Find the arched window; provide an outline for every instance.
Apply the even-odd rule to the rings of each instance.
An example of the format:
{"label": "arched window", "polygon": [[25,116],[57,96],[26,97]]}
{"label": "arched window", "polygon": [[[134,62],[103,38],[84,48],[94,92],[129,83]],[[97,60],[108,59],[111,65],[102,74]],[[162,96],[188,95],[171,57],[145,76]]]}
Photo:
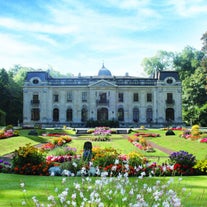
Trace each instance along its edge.
{"label": "arched window", "polygon": [[152,108],[147,108],[146,113],[146,119],[148,123],[152,122],[153,118],[152,120],[153,116]]}
{"label": "arched window", "polygon": [[167,108],[166,111],[166,121],[174,121],[174,109],[172,108]]}
{"label": "arched window", "polygon": [[81,120],[82,122],[86,122],[88,118],[88,112],[87,107],[83,106],[82,110],[81,111]]}
{"label": "arched window", "polygon": [[118,121],[124,121],[124,109],[123,108],[119,108],[118,111]]}
{"label": "arched window", "polygon": [[133,110],[133,120],[134,122],[138,122],[139,120],[139,109],[135,107]]}
{"label": "arched window", "polygon": [[39,108],[32,108],[31,113],[31,120],[35,121],[39,121],[40,119],[40,112]]}
{"label": "arched window", "polygon": [[73,117],[73,111],[70,107],[68,110],[67,108],[66,115],[66,121],[72,121]]}
{"label": "arched window", "polygon": [[106,108],[99,108],[97,111],[97,120],[100,121],[104,121],[108,120],[108,109]]}
{"label": "arched window", "polygon": [[59,121],[59,110],[60,109],[57,108],[53,109],[53,121]]}

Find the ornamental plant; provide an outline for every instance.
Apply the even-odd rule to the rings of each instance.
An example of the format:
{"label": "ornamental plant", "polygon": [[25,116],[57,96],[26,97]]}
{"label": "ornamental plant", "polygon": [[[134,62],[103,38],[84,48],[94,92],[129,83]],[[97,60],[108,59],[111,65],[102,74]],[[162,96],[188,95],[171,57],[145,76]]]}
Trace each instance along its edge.
{"label": "ornamental plant", "polygon": [[194,139],[199,139],[200,137],[200,129],[199,125],[194,125],[193,127],[192,125],[191,134],[191,138]]}
{"label": "ornamental plant", "polygon": [[194,155],[192,154],[187,153],[189,152],[184,151],[180,150],[182,151],[174,152],[169,156],[170,162],[171,163],[175,164],[175,163],[183,165],[188,165],[186,166],[193,167],[196,163],[196,159]]}
{"label": "ornamental plant", "polygon": [[200,143],[207,143],[207,138],[204,138],[200,140]]}
{"label": "ornamental plant", "polygon": [[170,164],[174,164],[174,170],[176,175],[190,175],[194,174],[194,170],[193,167],[196,163],[196,159],[193,155],[181,150],[182,151],[177,152],[173,152],[169,157],[169,160]]}
{"label": "ornamental plant", "polygon": [[93,133],[93,134],[95,137],[94,141],[95,140],[96,141],[107,141],[111,140],[109,138],[111,135],[111,131],[109,127],[96,127]]}
{"label": "ornamental plant", "polygon": [[139,166],[143,164],[144,160],[144,159],[143,155],[137,152],[130,152],[128,155],[128,164],[134,167],[137,166]]}
{"label": "ornamental plant", "polygon": [[198,174],[200,174],[207,175],[207,159],[203,160],[201,160],[197,161],[193,168],[196,170]]}
{"label": "ornamental plant", "polygon": [[8,173],[12,171],[12,166],[10,162],[0,159],[0,173]]}
{"label": "ornamental plant", "polygon": [[20,146],[18,150],[15,150],[12,160],[13,165],[13,169],[15,173],[21,174],[40,175],[47,175],[48,173],[48,169],[51,165],[51,163],[47,163],[45,160],[46,157],[44,153],[39,149],[33,146],[30,145],[32,144],[26,144],[25,146],[21,147]]}
{"label": "ornamental plant", "polygon": [[[47,190],[44,196],[42,194],[42,198],[37,196],[29,196],[32,193],[25,187],[28,185],[22,182],[20,184],[21,190],[23,193],[23,199],[21,204],[25,206],[80,206],[84,207],[89,206],[100,207],[108,206],[124,207],[122,206],[135,207],[157,206],[172,207],[180,207],[184,206],[185,199],[187,199],[189,192],[184,188],[180,188],[175,184],[173,179],[163,180],[156,180],[153,182],[149,182],[149,180],[143,179],[130,180],[127,176],[127,174],[124,176],[120,175],[116,177],[111,177],[110,179],[106,179],[105,175],[108,173],[104,173],[101,177],[94,180],[89,177],[82,177],[82,179],[71,183],[71,179],[63,178],[61,182],[55,185],[53,190],[51,192]],[[180,183],[182,179],[180,179],[179,182]]]}
{"label": "ornamental plant", "polygon": [[52,144],[53,143],[55,145],[59,146],[63,146],[63,145],[72,141],[72,138],[69,136],[61,136],[59,137],[53,138]]}
{"label": "ornamental plant", "polygon": [[107,166],[111,164],[115,164],[114,163],[117,158],[119,154],[116,149],[112,148],[106,148],[102,149],[97,147],[98,148],[92,148],[93,157],[92,159],[94,166],[99,166],[101,168]]}

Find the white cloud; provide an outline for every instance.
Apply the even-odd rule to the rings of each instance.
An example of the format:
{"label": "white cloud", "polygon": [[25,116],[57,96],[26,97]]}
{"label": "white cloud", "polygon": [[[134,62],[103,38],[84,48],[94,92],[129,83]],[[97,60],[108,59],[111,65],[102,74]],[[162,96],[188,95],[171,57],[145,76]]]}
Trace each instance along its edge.
{"label": "white cloud", "polygon": [[67,34],[72,33],[76,31],[76,26],[74,25],[69,27],[67,26],[62,25],[48,24],[36,22],[23,22],[23,20],[18,20],[11,18],[7,18],[1,17],[0,20],[0,26],[11,29],[12,30],[32,32],[48,33],[53,34]]}
{"label": "white cloud", "polygon": [[176,13],[180,15],[180,16],[187,17],[191,17],[196,15],[200,15],[202,13],[206,13],[207,11],[207,2],[204,0],[196,0],[198,1],[192,0],[169,0],[168,4],[173,6],[175,9]]}

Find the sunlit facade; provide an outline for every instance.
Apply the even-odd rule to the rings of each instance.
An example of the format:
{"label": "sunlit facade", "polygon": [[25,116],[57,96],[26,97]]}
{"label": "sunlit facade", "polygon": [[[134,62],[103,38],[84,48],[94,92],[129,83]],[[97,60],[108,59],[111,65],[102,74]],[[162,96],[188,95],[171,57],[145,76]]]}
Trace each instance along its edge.
{"label": "sunlit facade", "polygon": [[33,126],[37,124],[47,127],[62,126],[64,125],[74,127],[85,127],[90,120],[99,121],[115,120],[119,122],[119,127],[136,127],[141,125],[155,127],[161,127],[169,124],[176,125],[182,124],[182,114],[181,83],[178,77],[178,73],[174,71],[159,71],[154,77],[148,78],[143,78],[126,75],[124,76],[115,76],[103,65],[99,71],[97,76],[81,76],[65,78],[54,78],[50,76],[49,72],[45,71],[34,71],[28,72],[26,77],[23,91],[24,95],[23,122],[24,125]]}

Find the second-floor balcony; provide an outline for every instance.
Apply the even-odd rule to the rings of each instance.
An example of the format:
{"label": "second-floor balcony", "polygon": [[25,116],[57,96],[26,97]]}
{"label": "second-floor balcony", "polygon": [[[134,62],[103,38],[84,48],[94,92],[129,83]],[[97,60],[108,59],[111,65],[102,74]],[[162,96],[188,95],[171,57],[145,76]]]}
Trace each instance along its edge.
{"label": "second-floor balcony", "polygon": [[31,100],[31,105],[35,106],[33,105],[38,106],[39,106],[40,102],[39,100]]}
{"label": "second-floor balcony", "polygon": [[176,102],[172,99],[167,99],[166,102],[166,104],[170,105],[174,105],[175,103]]}
{"label": "second-floor balcony", "polygon": [[109,100],[105,99],[101,100],[96,100],[96,105],[98,106],[102,105],[100,106],[109,106]]}

